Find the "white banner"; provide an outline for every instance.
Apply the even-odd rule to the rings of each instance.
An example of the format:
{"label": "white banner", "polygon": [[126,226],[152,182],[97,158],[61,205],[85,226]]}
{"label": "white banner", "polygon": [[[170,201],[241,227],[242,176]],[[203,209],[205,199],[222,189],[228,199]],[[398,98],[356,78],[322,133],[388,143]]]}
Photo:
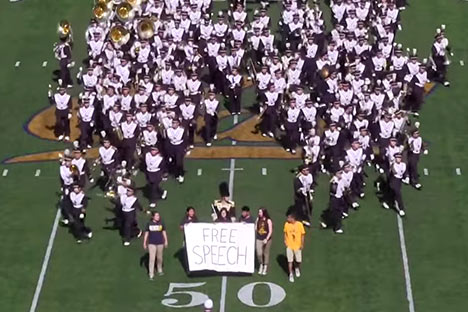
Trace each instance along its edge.
{"label": "white banner", "polygon": [[240,223],[189,223],[184,226],[185,240],[189,267],[189,271],[211,270],[219,272],[235,272],[254,273],[255,251],[255,231],[254,224]]}

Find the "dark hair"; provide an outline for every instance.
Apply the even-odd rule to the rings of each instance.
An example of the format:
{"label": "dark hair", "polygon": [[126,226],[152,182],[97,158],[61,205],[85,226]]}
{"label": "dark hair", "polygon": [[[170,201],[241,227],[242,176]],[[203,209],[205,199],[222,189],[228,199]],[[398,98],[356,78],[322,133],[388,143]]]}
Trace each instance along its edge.
{"label": "dark hair", "polygon": [[227,213],[225,214],[228,215],[228,210],[226,208],[222,208],[219,212],[220,217],[221,216],[223,211]]}
{"label": "dark hair", "polygon": [[243,206],[241,210],[244,211],[245,211],[249,212],[250,210],[251,209],[247,206]]}
{"label": "dark hair", "polygon": [[192,206],[188,206],[186,209],[186,213],[187,213],[191,210],[193,209],[195,212],[195,208]]}
{"label": "dark hair", "polygon": [[268,210],[264,207],[260,207],[259,210],[261,210],[263,214],[263,217],[268,220],[268,219],[272,219],[271,218],[269,215]]}

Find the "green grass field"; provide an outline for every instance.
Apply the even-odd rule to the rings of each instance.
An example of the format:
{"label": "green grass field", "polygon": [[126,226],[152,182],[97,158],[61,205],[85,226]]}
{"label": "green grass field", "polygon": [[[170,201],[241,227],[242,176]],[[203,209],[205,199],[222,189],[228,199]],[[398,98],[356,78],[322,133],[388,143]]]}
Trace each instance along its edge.
{"label": "green grass field", "polygon": [[[272,213],[275,229],[269,274],[239,277],[231,276],[187,277],[178,256],[182,245],[182,237],[178,225],[188,205],[193,205],[202,220],[209,220],[210,204],[218,195],[218,184],[229,179],[230,160],[208,160],[190,160],[186,162],[186,181],[182,186],[171,180],[163,185],[170,192],[167,200],[158,207],[168,227],[169,247],[165,252],[165,275],[150,282],[140,260],[145,254],[140,242],[136,242],[128,248],[123,248],[117,231],[103,229],[105,218],[111,217],[111,205],[98,189],[92,189],[87,221],[96,236],[89,242],[78,246],[67,229],[59,226],[36,310],[40,312],[143,311],[201,311],[201,306],[180,308],[168,307],[189,305],[190,297],[186,295],[166,295],[171,283],[200,283],[195,287],[185,290],[204,293],[214,300],[216,311],[232,312],[266,310],[271,311],[410,312],[397,215],[393,212],[381,209],[371,183],[376,174],[370,169],[365,199],[361,203],[362,209],[344,222],[345,235],[339,236],[318,229],[319,215],[328,202],[328,176],[321,176],[315,199],[313,225],[307,232],[302,277],[290,284],[282,267],[284,250],[282,236],[284,213],[292,201],[292,168],[298,165],[298,160],[272,160],[236,159],[235,166],[244,170],[235,171],[233,196],[238,206],[248,205],[254,210],[263,204]],[[403,190],[408,212],[403,224],[415,311],[434,312],[444,311],[457,312],[467,311],[468,213],[466,206],[468,199],[468,159],[467,88],[466,67],[460,66],[459,60],[468,61],[468,3],[456,0],[410,0],[411,5],[403,13],[403,31],[398,34],[397,41],[408,47],[418,48],[421,56],[429,54],[435,28],[444,22],[455,55],[449,71],[452,88],[437,87],[427,99],[420,118],[423,139],[429,143],[430,153],[420,161],[420,171],[427,167],[429,176],[422,175],[423,190],[419,192],[407,187]],[[0,161],[15,156],[62,149],[65,144],[39,139],[25,132],[23,126],[31,116],[48,105],[46,96],[47,86],[57,65],[53,57],[52,44],[56,39],[56,25],[59,20],[66,18],[73,24],[75,39],[74,57],[77,62],[85,56],[84,33],[92,7],[92,0],[27,0],[17,3],[0,2],[0,37],[1,43],[0,76]],[[21,312],[30,310],[56,213],[58,182],[58,162],[50,161],[16,164],[0,163],[0,251],[0,311]],[[256,282],[275,283],[287,293],[285,299],[269,309],[244,304],[237,296],[241,287]],[[268,305],[269,288],[262,284],[255,287],[251,298],[256,306]],[[270,17],[277,18],[280,8],[275,4],[270,7]],[[139,187],[145,186],[142,173],[135,178]],[[243,106],[250,106],[253,98],[245,96]],[[225,2],[216,2],[218,8],[225,7]],[[142,214],[139,219],[142,223],[148,218]],[[262,168],[267,168],[267,175],[262,175]],[[230,116],[224,126],[232,124]],[[171,297],[179,301],[163,301]],[[456,175],[456,168],[460,168],[461,175]],[[217,144],[231,144],[228,140]],[[146,205],[147,199],[139,196]]]}

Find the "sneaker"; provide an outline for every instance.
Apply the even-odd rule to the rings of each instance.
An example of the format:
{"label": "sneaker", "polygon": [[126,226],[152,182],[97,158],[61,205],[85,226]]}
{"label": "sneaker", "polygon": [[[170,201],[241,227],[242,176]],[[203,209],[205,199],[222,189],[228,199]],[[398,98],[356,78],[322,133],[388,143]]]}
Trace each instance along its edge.
{"label": "sneaker", "polygon": [[321,227],[324,229],[328,228],[327,227],[327,224],[323,222],[320,222]]}
{"label": "sneaker", "polygon": [[356,209],[360,207],[359,203],[355,202],[353,202],[352,205],[353,208]]}
{"label": "sneaker", "polygon": [[140,230],[139,231],[139,232],[137,236],[137,238],[140,238],[141,237],[143,232]]}
{"label": "sneaker", "polygon": [[294,149],[292,149],[291,152],[291,154],[294,154],[292,155],[296,154],[296,150]]}
{"label": "sneaker", "polygon": [[207,147],[211,147],[212,145],[213,144],[209,142],[207,143],[206,144]]}
{"label": "sneaker", "polygon": [[186,156],[189,156],[191,153],[191,151],[189,150],[186,151]]}
{"label": "sneaker", "polygon": [[309,227],[311,226],[311,223],[309,221],[303,220],[302,222],[304,226]]}
{"label": "sneaker", "polygon": [[157,276],[163,276],[164,274],[165,273],[161,271],[161,272],[156,273],[159,275]]}
{"label": "sneaker", "polygon": [[87,147],[87,149],[91,149],[92,147],[92,146],[88,144]]}
{"label": "sneaker", "polygon": [[92,178],[88,181],[91,183],[94,183],[95,182],[94,178]]}
{"label": "sneaker", "polygon": [[93,237],[93,233],[91,232],[90,231],[87,235],[88,239],[91,239]]}
{"label": "sneaker", "polygon": [[337,234],[342,234],[345,232],[341,229],[339,229],[334,232]]}
{"label": "sneaker", "polygon": [[123,246],[129,246],[130,244],[130,242],[125,241],[123,244]]}
{"label": "sneaker", "polygon": [[259,275],[262,275],[263,273],[263,264],[260,264],[258,272]]}
{"label": "sneaker", "polygon": [[263,270],[261,274],[263,275],[267,275],[267,265],[263,265]]}
{"label": "sneaker", "polygon": [[181,185],[184,181],[184,177],[183,176],[179,176],[178,181]]}
{"label": "sneaker", "polygon": [[215,140],[219,139],[217,138],[219,137],[215,134],[213,138]]}
{"label": "sneaker", "polygon": [[390,209],[390,206],[385,202],[382,203],[383,208],[388,209]]}
{"label": "sneaker", "polygon": [[76,240],[77,244],[81,244],[82,242],[82,240],[77,240],[77,242]]}
{"label": "sneaker", "polygon": [[192,149],[194,148],[194,145],[190,145],[189,148]]}
{"label": "sneaker", "polygon": [[415,184],[414,187],[418,190],[420,190],[422,187],[423,186],[419,183]]}
{"label": "sneaker", "polygon": [[344,212],[342,213],[344,218],[347,218],[349,216],[348,213]]}
{"label": "sneaker", "polygon": [[404,210],[399,210],[399,214],[402,218],[403,216],[404,218],[405,214]]}
{"label": "sneaker", "polygon": [[284,149],[287,151],[285,152],[290,152],[292,151],[288,148]]}
{"label": "sneaker", "polygon": [[149,280],[152,281],[154,280],[154,276],[149,276]]}
{"label": "sneaker", "polygon": [[60,135],[58,138],[58,141],[60,141],[64,139],[64,135]]}
{"label": "sneaker", "polygon": [[151,214],[151,211],[149,210],[145,210],[145,213],[149,215]]}
{"label": "sneaker", "polygon": [[156,203],[152,202],[153,203],[150,203],[149,207],[151,208],[155,208],[156,207]]}
{"label": "sneaker", "polygon": [[68,219],[64,219],[60,221],[63,223],[61,224],[68,225],[69,224],[69,220]]}
{"label": "sneaker", "polygon": [[450,82],[448,81],[446,81],[442,84],[446,87],[449,87],[450,86]]}
{"label": "sneaker", "polygon": [[384,173],[384,169],[380,168],[378,170],[380,174],[383,174]]}
{"label": "sneaker", "polygon": [[289,276],[289,282],[294,282],[294,277],[292,273],[290,273]]}
{"label": "sneaker", "polygon": [[362,198],[364,198],[365,197],[365,193],[360,193],[359,197]]}
{"label": "sneaker", "polygon": [[164,201],[167,197],[167,192],[168,194],[167,190],[164,190],[162,196],[161,197]]}
{"label": "sneaker", "polygon": [[267,134],[266,133],[262,133],[263,138],[264,137],[267,137]]}
{"label": "sneaker", "polygon": [[105,176],[105,172],[103,171],[100,172],[100,177],[104,177]]}
{"label": "sneaker", "polygon": [[409,184],[409,178],[406,178],[402,179],[402,182],[406,184]]}
{"label": "sneaker", "polygon": [[300,277],[301,275],[299,268],[295,268],[295,275],[296,277]]}
{"label": "sneaker", "polygon": [[274,138],[274,134],[272,132],[268,132],[267,134],[269,137]]}
{"label": "sneaker", "polygon": [[66,141],[70,141],[70,137],[69,136],[65,136],[64,139]]}

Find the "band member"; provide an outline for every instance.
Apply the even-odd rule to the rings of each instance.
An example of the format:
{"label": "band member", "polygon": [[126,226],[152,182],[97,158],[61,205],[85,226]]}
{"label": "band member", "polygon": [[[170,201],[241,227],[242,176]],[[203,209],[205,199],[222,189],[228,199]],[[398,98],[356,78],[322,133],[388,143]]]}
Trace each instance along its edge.
{"label": "band member", "polygon": [[344,190],[345,192],[344,182],[342,179],[343,170],[339,169],[336,173],[330,182],[330,198],[329,207],[323,212],[322,217],[321,227],[324,228],[331,226],[336,234],[340,234],[344,233],[342,227],[342,220],[344,205]]}
{"label": "band member", "polygon": [[132,186],[128,186],[126,193],[120,196],[120,200],[122,212],[122,219],[123,219],[121,232],[123,237],[123,246],[129,246],[131,239],[135,237],[139,238],[143,232],[138,228],[137,218],[136,217],[137,210],[143,210],[137,198],[134,194],[135,190]]}
{"label": "band member", "polygon": [[302,221],[303,224],[310,227],[310,218],[312,214],[312,207],[313,191],[312,186],[313,182],[313,178],[309,171],[309,168],[305,165],[301,165],[299,168],[299,172],[296,176],[294,180],[294,190],[295,210],[295,214],[299,221]]}
{"label": "band member", "polygon": [[71,51],[71,47],[66,38],[60,38],[61,41],[54,47],[55,57],[59,62],[60,70],[59,78],[63,85],[68,87],[72,87],[73,83],[71,77],[69,67],[73,66]]}
{"label": "band member", "polygon": [[155,129],[154,125],[152,123],[148,123],[146,129],[143,130],[142,135],[141,142],[142,154],[146,156],[146,153],[150,151],[151,147],[156,146],[157,146],[158,142],[158,133]]}
{"label": "band member", "polygon": [[58,92],[53,95],[50,89],[48,94],[50,103],[55,105],[55,115],[56,121],[54,131],[55,136],[60,140],[70,141],[70,120],[72,116],[71,112],[72,106],[72,100],[70,95],[66,91],[65,87],[60,86]]}
{"label": "band member", "polygon": [[[388,200],[391,204],[395,204],[395,208],[401,217],[405,216],[405,209],[402,197],[401,191],[402,179],[406,178],[407,170],[406,164],[402,160],[402,155],[399,153],[395,155],[395,162],[391,165],[389,178],[388,185]],[[390,207],[389,203],[385,200],[381,203],[385,209],[389,209]]]}
{"label": "band member", "polygon": [[169,162],[174,174],[179,183],[184,183],[184,163],[186,140],[186,132],[184,128],[180,125],[180,121],[177,119],[173,119],[171,127],[166,130],[167,144],[167,155],[169,158]]}
{"label": "band member", "polygon": [[[350,186],[353,193],[357,195],[362,199],[365,195],[363,190],[364,182],[363,166],[366,159],[366,155],[359,141],[356,139],[351,142],[351,148],[346,151],[346,159],[352,167],[353,171],[353,176],[352,181]],[[356,201],[353,208],[357,209],[359,205]]]}
{"label": "band member", "polygon": [[65,224],[69,224],[71,232],[76,239],[77,243],[81,243],[84,238],[91,239],[93,234],[90,228],[85,226],[86,208],[87,210],[88,199],[84,192],[79,184],[73,184],[72,190],[66,198],[62,202],[63,207],[62,210],[62,214],[64,215],[64,219],[61,221]]}
{"label": "band member", "polygon": [[117,148],[111,145],[110,139],[104,138],[102,145],[98,150],[99,154],[98,160],[101,164],[101,176],[106,176],[108,180],[113,175],[116,168],[117,163],[118,159],[118,155]]}
{"label": "band member", "polygon": [[208,97],[204,100],[205,110],[204,120],[205,122],[205,134],[206,146],[210,147],[212,145],[212,141],[217,139],[216,131],[217,132],[218,117],[217,112],[219,101],[216,99],[215,94],[212,90],[209,90]]}
{"label": "band member", "polygon": [[337,123],[333,122],[329,124],[329,129],[325,130],[323,137],[325,158],[325,163],[328,167],[329,170],[333,171],[339,167],[338,162],[343,150],[340,143],[340,131],[337,127]]}
{"label": "band member", "polygon": [[77,174],[76,169],[72,169],[72,158],[68,156],[65,156],[63,162],[60,167],[60,174],[61,190],[64,195],[68,195],[70,191],[71,187],[75,181]]}
{"label": "band member", "polygon": [[78,173],[77,181],[80,186],[83,187],[86,185],[86,180],[88,179],[90,183],[94,182],[93,176],[92,178],[90,170],[87,160],[83,157],[83,153],[80,149],[76,149],[72,152],[74,157],[71,161],[72,165],[76,166]]}
{"label": "band member", "polygon": [[286,134],[285,139],[286,147],[286,151],[292,154],[296,154],[296,148],[300,138],[299,126],[299,117],[301,110],[296,106],[296,102],[294,99],[290,99],[289,107],[285,113],[285,126]]}
{"label": "band member", "polygon": [[450,48],[448,44],[448,39],[445,37],[443,29],[437,29],[437,33],[435,37],[435,41],[432,47],[432,58],[435,64],[435,80],[441,83],[446,87],[450,86],[450,82],[446,78],[447,68],[450,63],[448,60],[448,53],[450,53]]}
{"label": "band member", "polygon": [[408,170],[410,183],[417,189],[421,189],[422,185],[419,182],[418,163],[421,152],[427,153],[427,151],[424,147],[422,142],[422,138],[420,136],[419,130],[415,130],[412,134],[408,139]]}
{"label": "band member", "polygon": [[261,124],[262,132],[262,136],[268,136],[274,139],[277,122],[277,109],[280,103],[280,97],[278,93],[275,89],[274,83],[268,86],[268,91],[266,91],[262,97],[261,102],[264,104],[261,108],[261,112],[262,120]]}
{"label": "band member", "polygon": [[79,142],[81,148],[91,148],[93,144],[93,131],[95,124],[95,110],[94,106],[90,105],[90,102],[88,98],[84,98],[82,106],[79,109],[78,113],[80,133]]}
{"label": "band member", "polygon": [[226,182],[224,182],[219,185],[221,198],[214,201],[212,205],[212,209],[213,213],[211,214],[213,221],[217,220],[221,215],[221,210],[226,210],[227,214],[227,218],[228,218],[234,222],[236,221],[235,203],[230,198],[229,192],[229,188]]}
{"label": "band member", "polygon": [[241,100],[242,90],[243,78],[239,73],[237,67],[233,68],[232,73],[227,76],[228,84],[227,96],[229,97],[231,104],[231,113],[233,114],[240,115],[241,107]]}
{"label": "band member", "polygon": [[182,120],[182,124],[183,128],[188,130],[187,135],[188,144],[190,149],[194,149],[194,141],[196,129],[196,118],[197,112],[196,105],[192,102],[191,97],[187,96],[184,102],[179,107],[181,114]]}
{"label": "band member", "polygon": [[258,216],[255,222],[256,234],[256,252],[258,260],[259,266],[258,275],[266,275],[268,270],[270,251],[271,246],[272,242],[273,226],[273,222],[268,213],[267,209],[262,207],[258,212]]}
{"label": "band member", "polygon": [[149,189],[150,208],[156,208],[156,203],[159,198],[166,199],[167,195],[167,190],[162,190],[160,186],[165,169],[165,161],[159,150],[156,146],[152,146],[149,152],[145,153],[145,163],[147,184]]}
{"label": "band member", "polygon": [[135,121],[132,113],[128,112],[126,115],[126,120],[120,124],[123,136],[122,145],[122,157],[126,162],[129,168],[132,168],[134,163],[134,156],[136,149],[137,138],[139,131],[137,122]]}
{"label": "band member", "polygon": [[164,275],[163,270],[163,254],[164,248],[168,248],[168,238],[165,225],[161,218],[159,212],[155,212],[152,214],[152,218],[146,225],[143,244],[143,249],[148,250],[149,256],[149,264],[148,269],[149,279],[152,280],[154,279],[154,275],[155,261],[156,263],[157,272],[158,276]]}
{"label": "band member", "polygon": [[290,282],[294,282],[294,277],[293,272],[295,272],[295,277],[301,277],[300,267],[302,262],[302,251],[304,247],[305,231],[302,223],[297,221],[294,213],[289,212],[283,229],[284,235],[284,240],[286,247],[286,251],[288,264],[289,280]]}

